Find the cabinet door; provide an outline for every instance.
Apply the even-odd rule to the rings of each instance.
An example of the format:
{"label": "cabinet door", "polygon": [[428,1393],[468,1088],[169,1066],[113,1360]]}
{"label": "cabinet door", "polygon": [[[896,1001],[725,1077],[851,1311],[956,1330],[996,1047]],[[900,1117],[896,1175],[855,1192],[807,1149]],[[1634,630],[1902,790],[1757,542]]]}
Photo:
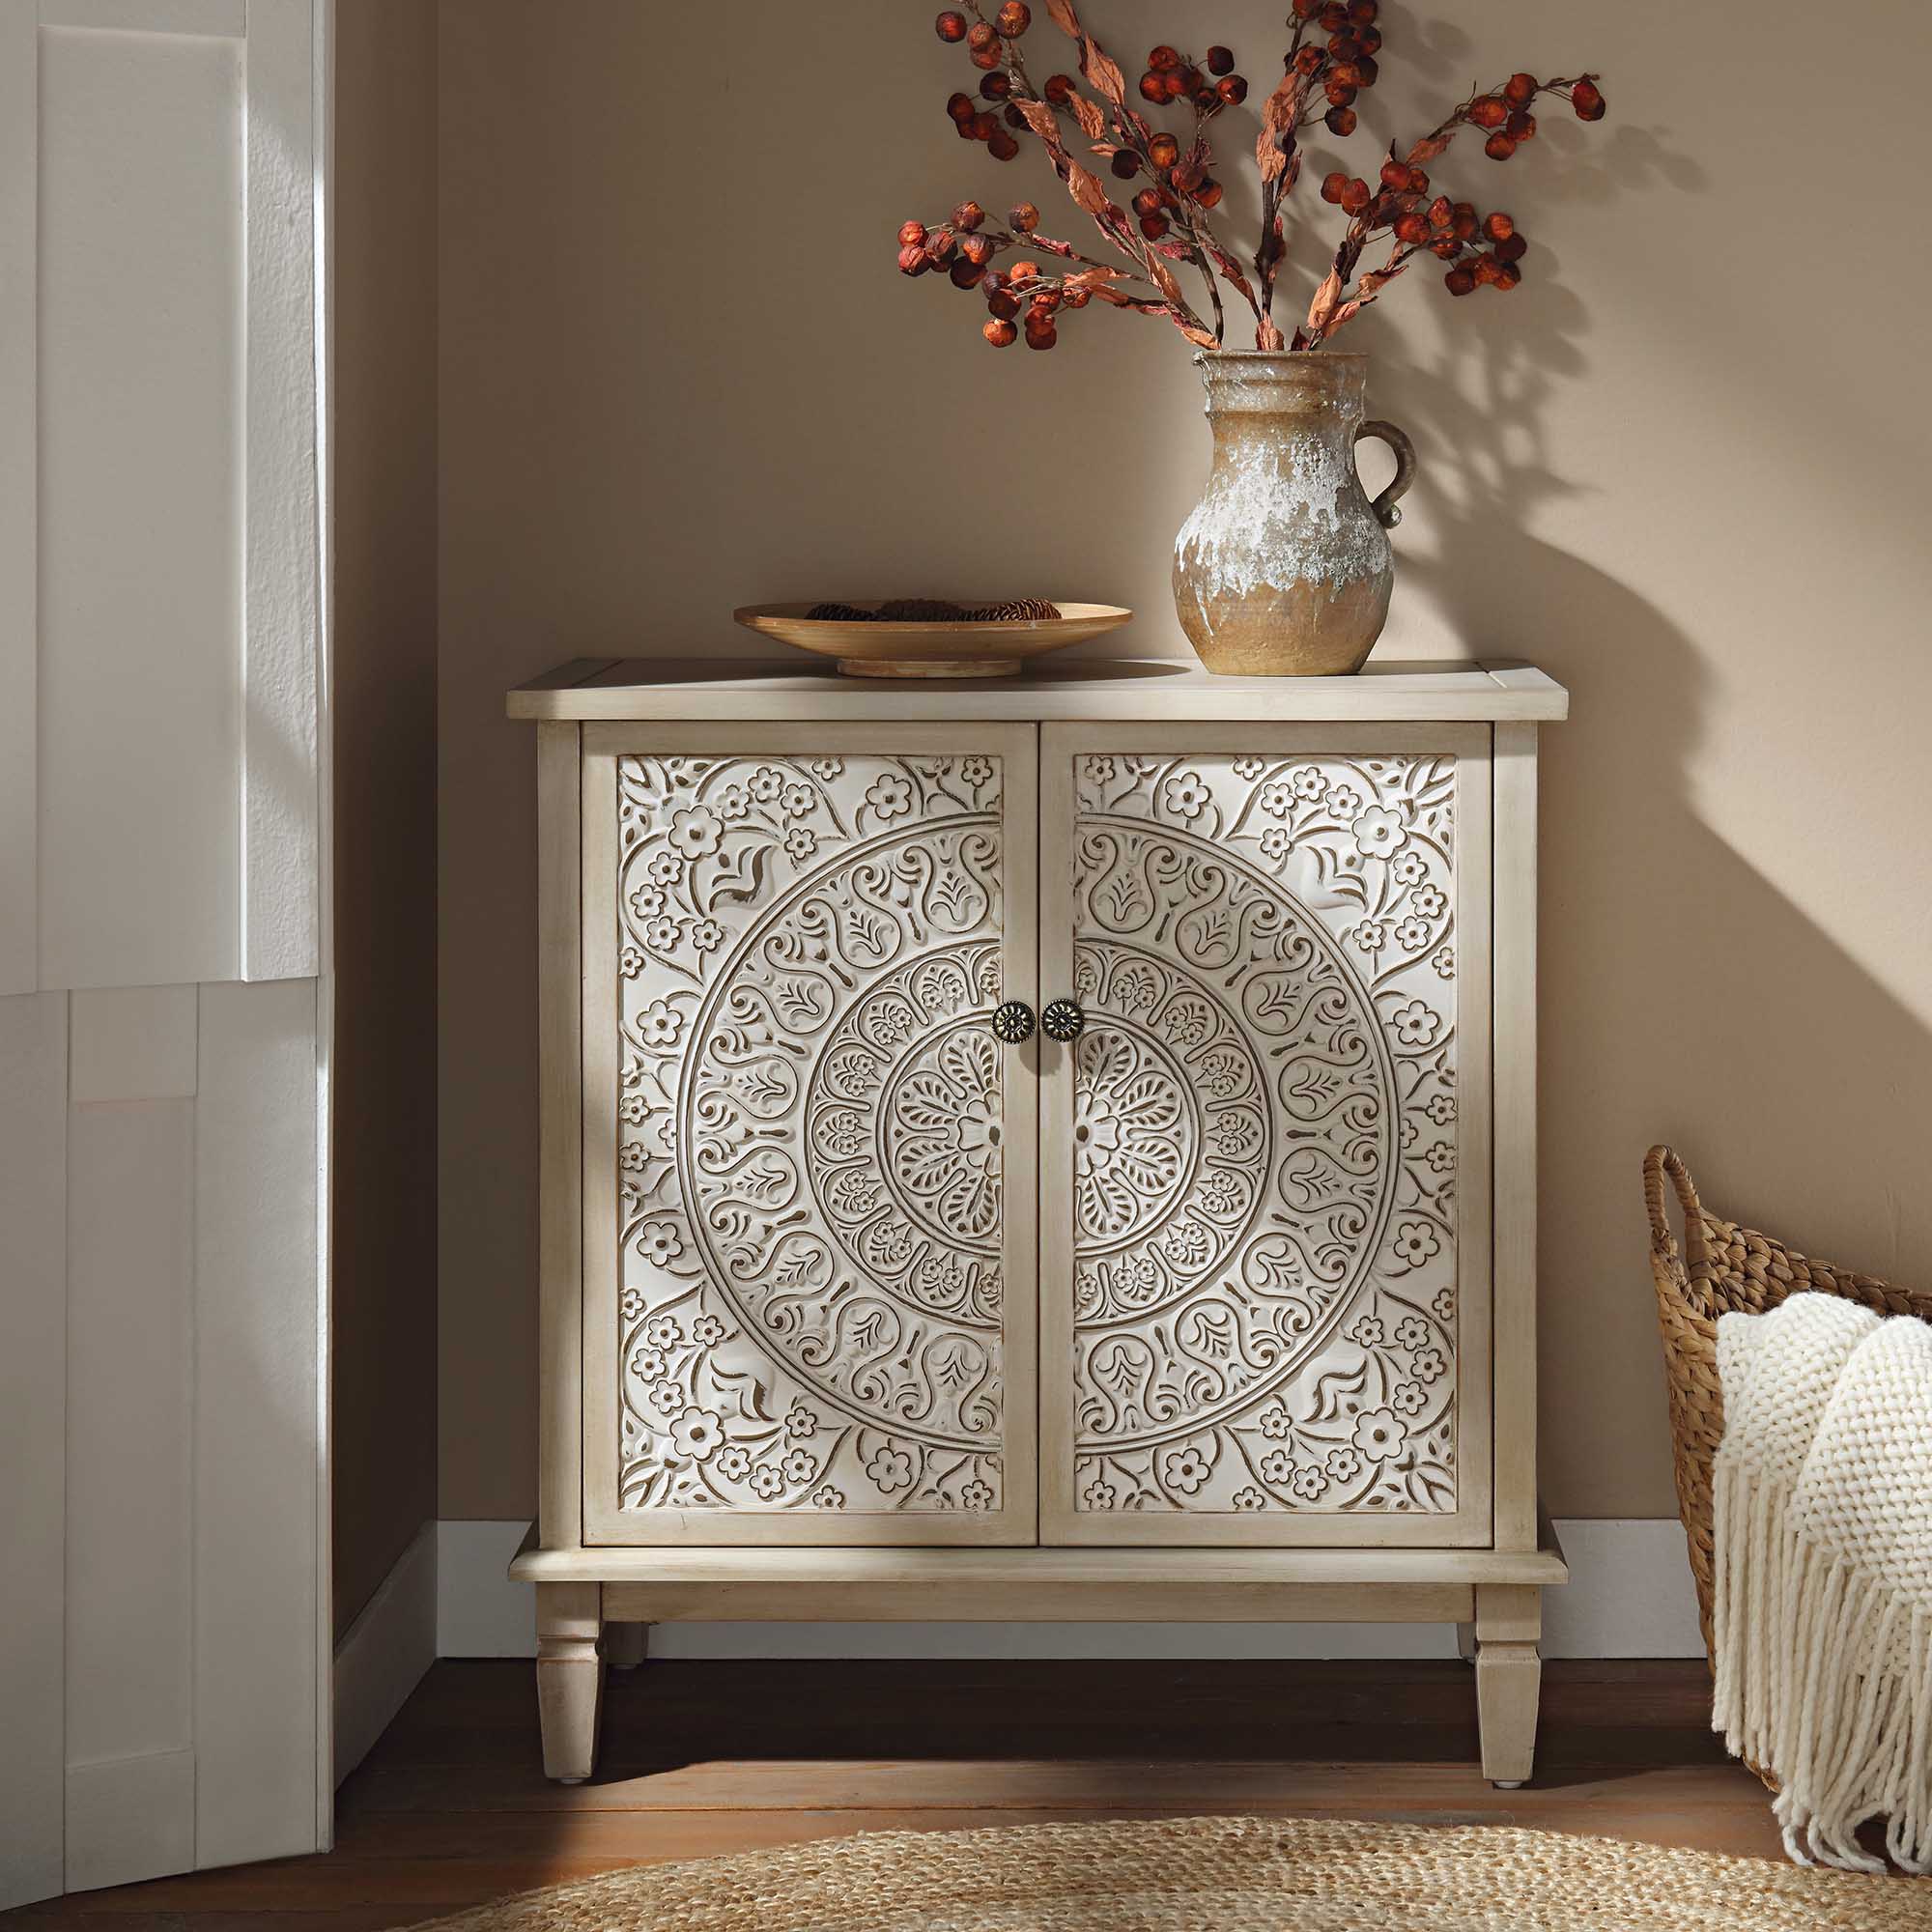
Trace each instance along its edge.
{"label": "cabinet door", "polygon": [[588,726],[583,766],[584,1141],[584,1524],[587,1543],[1016,1543],[1035,1534],[1036,1048],[1003,1045],[990,1023],[1003,997],[1036,1001],[1037,739],[1033,726]]}
{"label": "cabinet door", "polygon": [[1086,1016],[1075,1043],[1042,1046],[1042,1536],[1051,1543],[1470,1545],[1490,1538],[1489,733],[1483,726],[1047,726],[1042,754],[1042,996],[1071,995]]}

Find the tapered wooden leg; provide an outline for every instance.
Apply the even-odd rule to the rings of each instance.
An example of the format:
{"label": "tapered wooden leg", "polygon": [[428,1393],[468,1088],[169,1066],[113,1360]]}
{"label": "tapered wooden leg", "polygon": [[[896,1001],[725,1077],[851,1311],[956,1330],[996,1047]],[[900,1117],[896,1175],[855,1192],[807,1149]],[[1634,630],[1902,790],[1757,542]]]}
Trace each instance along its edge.
{"label": "tapered wooden leg", "polygon": [[648,1650],[649,1625],[641,1623],[607,1623],[604,1628],[603,1645],[607,1669],[624,1671],[635,1669],[645,1660]]}
{"label": "tapered wooden leg", "polygon": [[598,1583],[537,1583],[537,1680],[544,1769],[548,1776],[572,1784],[582,1781],[594,1769],[601,1726],[604,1663],[602,1640],[602,1589]]}
{"label": "tapered wooden leg", "polygon": [[1501,1584],[1476,1586],[1476,1678],[1483,1775],[1501,1789],[1517,1788],[1530,1777],[1533,1766],[1540,1689],[1541,1590],[1535,1585]]}

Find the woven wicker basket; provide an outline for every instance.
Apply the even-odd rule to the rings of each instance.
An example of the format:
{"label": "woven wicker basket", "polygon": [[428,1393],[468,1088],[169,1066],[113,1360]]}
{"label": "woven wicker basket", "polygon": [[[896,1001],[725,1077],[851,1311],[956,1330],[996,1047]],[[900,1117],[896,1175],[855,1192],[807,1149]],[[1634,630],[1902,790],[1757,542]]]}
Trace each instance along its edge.
{"label": "woven wicker basket", "polygon": [[[1911,1314],[1932,1321],[1932,1293],[1908,1290],[1796,1254],[1769,1236],[1719,1218],[1702,1206],[1683,1160],[1668,1147],[1652,1147],[1644,1162],[1644,1188],[1651,1229],[1651,1259],[1665,1360],[1677,1491],[1708,1657],[1713,1639],[1713,1462],[1724,1426],[1716,1352],[1718,1318],[1730,1311],[1764,1312],[1798,1291],[1814,1290],[1855,1300],[1882,1315]],[[1686,1229],[1682,1257],[1665,1210],[1666,1179],[1681,1206]],[[1752,1766],[1770,1785],[1776,1783],[1760,1767]]]}

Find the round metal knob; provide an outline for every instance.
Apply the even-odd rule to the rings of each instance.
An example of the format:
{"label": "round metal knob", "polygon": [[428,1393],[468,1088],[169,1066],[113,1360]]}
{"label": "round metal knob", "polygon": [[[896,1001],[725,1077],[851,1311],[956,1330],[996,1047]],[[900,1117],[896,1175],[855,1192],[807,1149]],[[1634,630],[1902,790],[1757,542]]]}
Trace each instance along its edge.
{"label": "round metal knob", "polygon": [[992,1017],[992,1030],[1001,1040],[1010,1044],[1022,1043],[1031,1037],[1035,1030],[1035,1016],[1031,1008],[1021,1001],[1009,1001],[999,1006]]}
{"label": "round metal knob", "polygon": [[1040,1029],[1048,1037],[1061,1042],[1070,1042],[1076,1039],[1084,1030],[1085,1016],[1078,1005],[1070,999],[1061,998],[1049,1002],[1039,1016]]}

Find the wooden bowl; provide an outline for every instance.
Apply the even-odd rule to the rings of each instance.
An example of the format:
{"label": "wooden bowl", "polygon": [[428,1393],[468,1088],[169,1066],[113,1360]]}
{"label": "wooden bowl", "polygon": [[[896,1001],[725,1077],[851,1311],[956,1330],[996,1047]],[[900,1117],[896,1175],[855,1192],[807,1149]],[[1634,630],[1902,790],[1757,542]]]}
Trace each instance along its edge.
{"label": "wooden bowl", "polygon": [[[738,623],[800,648],[835,657],[841,673],[858,676],[928,679],[995,677],[1019,674],[1026,659],[1097,635],[1126,623],[1133,613],[1128,609],[1095,604],[1061,604],[1059,618],[1034,620],[929,621],[810,619],[810,602],[744,606],[733,612]],[[878,608],[858,603],[853,609]]]}

